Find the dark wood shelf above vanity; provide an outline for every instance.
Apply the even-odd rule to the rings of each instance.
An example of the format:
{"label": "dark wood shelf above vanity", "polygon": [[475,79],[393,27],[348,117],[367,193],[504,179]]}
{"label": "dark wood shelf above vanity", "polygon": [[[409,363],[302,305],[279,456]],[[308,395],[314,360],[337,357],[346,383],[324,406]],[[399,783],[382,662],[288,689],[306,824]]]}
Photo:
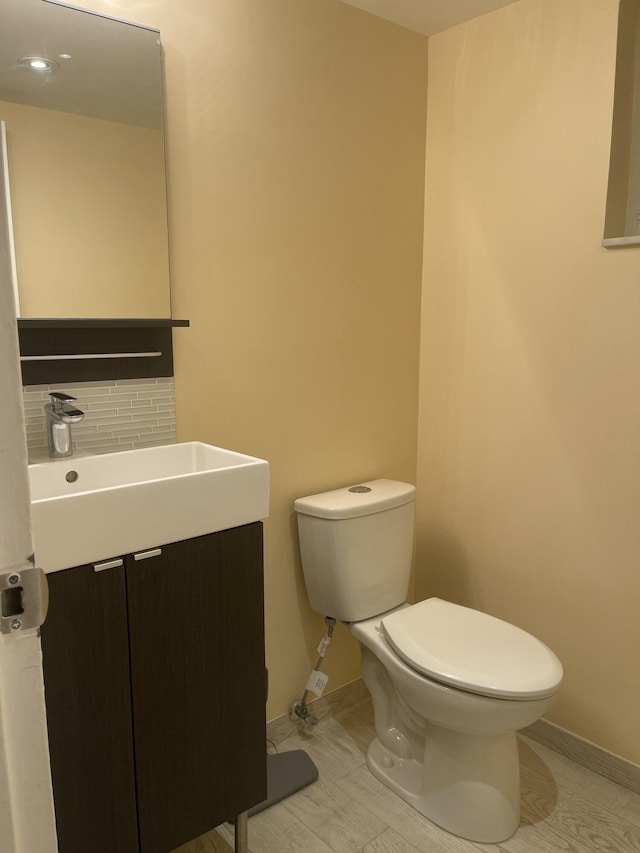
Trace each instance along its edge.
{"label": "dark wood shelf above vanity", "polygon": [[190,326],[190,321],[184,320],[156,318],[125,318],[121,319],[103,318],[18,318],[18,329],[60,329],[73,328],[77,329],[100,328],[161,328],[186,327]]}
{"label": "dark wood shelf above vanity", "polygon": [[162,377],[173,376],[172,328],[189,327],[189,320],[145,318],[108,319],[104,318],[18,318],[23,385],[30,385],[85,381]]}

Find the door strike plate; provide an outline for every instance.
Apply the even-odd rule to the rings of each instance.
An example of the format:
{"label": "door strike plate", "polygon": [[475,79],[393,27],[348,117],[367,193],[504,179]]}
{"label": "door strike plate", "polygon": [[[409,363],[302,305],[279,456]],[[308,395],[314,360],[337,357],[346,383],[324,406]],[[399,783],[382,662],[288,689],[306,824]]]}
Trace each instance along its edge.
{"label": "door strike plate", "polygon": [[6,570],[0,573],[0,633],[11,634],[24,630],[39,627],[45,620],[48,607],[48,587],[45,573],[40,569],[30,565]]}

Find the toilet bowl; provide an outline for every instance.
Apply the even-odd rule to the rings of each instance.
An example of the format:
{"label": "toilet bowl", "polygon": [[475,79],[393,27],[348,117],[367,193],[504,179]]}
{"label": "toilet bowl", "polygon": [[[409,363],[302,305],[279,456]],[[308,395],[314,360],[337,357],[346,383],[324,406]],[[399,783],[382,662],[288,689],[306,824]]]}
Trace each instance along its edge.
{"label": "toilet bowl", "polygon": [[[419,812],[449,832],[479,842],[496,843],[510,837],[518,827],[520,812],[519,759],[515,732],[535,722],[552,705],[562,673],[554,653],[533,637],[491,617],[434,598],[411,607],[405,606],[385,614],[349,625],[351,632],[361,645],[363,678],[373,700],[376,736],[367,753],[367,764],[375,776]],[[455,617],[440,639],[438,658],[442,671],[431,677],[413,667],[396,651],[383,627],[392,617],[409,611],[420,619]],[[509,682],[504,675],[498,680],[500,653],[495,660],[491,643],[473,646],[476,670],[456,669],[446,653],[446,646],[461,628],[467,616],[477,631],[485,621],[496,642],[501,633],[525,647],[528,655],[520,648],[524,672]],[[484,648],[489,666],[482,670],[477,663]],[[432,638],[437,640],[438,626],[431,625]],[[516,656],[511,645],[507,655],[515,661]],[[464,670],[464,689],[459,684]],[[450,678],[450,684],[436,678]]]}
{"label": "toilet bowl", "polygon": [[376,735],[367,752],[367,763],[374,776],[427,818],[451,833],[479,842],[497,843],[510,837],[518,827],[520,812],[519,759],[515,732],[533,723],[551,706],[562,680],[562,663],[543,642],[517,627],[475,610],[433,597],[412,606],[405,603],[411,566],[414,519],[415,487],[395,481],[377,480],[296,500],[294,505],[298,518],[303,569],[311,606],[318,612],[344,621],[361,646],[363,678],[372,698]]}

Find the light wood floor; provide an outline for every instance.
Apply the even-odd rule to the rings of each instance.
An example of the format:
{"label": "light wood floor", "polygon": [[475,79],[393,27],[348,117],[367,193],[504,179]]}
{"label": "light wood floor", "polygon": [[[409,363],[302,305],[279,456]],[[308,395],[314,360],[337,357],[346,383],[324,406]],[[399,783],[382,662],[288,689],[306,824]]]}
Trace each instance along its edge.
{"label": "light wood floor", "polygon": [[[523,737],[520,741],[522,772],[522,815],[520,827],[512,838],[500,844],[476,844],[451,836],[432,824],[392,794],[371,775],[365,764],[365,751],[374,734],[370,702],[366,700],[320,723],[308,733],[300,732],[277,746],[279,751],[302,748],[311,756],[319,771],[319,780],[281,803],[249,819],[249,853],[481,853],[556,853],[640,853],[640,796],[577,765],[549,749]],[[233,848],[233,828],[224,826],[180,848],[175,853],[225,853]]]}

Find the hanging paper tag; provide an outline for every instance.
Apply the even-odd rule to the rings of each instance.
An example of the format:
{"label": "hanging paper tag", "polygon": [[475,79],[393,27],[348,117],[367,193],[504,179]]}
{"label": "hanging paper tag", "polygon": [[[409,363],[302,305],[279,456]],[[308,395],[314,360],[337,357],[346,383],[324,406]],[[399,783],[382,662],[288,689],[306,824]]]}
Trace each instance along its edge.
{"label": "hanging paper tag", "polygon": [[318,698],[322,695],[329,679],[327,675],[317,670],[313,670],[307,682],[306,689],[314,693]]}
{"label": "hanging paper tag", "polygon": [[324,658],[331,642],[331,638],[325,634],[321,640],[317,648],[317,652],[319,656]]}

